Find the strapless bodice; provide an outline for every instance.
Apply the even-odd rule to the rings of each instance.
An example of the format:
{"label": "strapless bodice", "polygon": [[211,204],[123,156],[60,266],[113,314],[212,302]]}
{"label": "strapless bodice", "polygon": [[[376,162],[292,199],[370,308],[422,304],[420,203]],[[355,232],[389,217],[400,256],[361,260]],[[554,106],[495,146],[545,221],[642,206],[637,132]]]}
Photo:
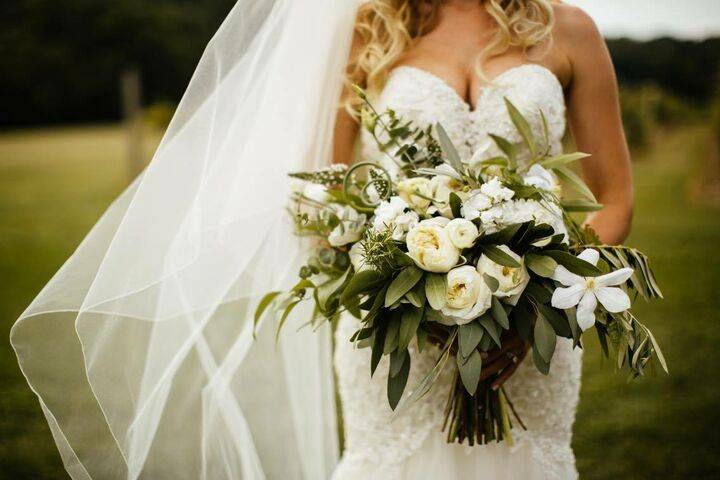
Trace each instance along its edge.
{"label": "strapless bodice", "polygon": [[[508,98],[526,117],[538,141],[544,139],[543,114],[547,123],[550,151],[557,154],[561,149],[561,144],[566,126],[563,88],[555,75],[545,67],[535,64],[524,64],[507,70],[480,91],[476,104],[472,107],[449,85],[441,78],[425,70],[410,66],[399,66],[392,71],[384,88],[374,102],[375,108],[381,112],[389,108],[405,119],[414,121],[415,125],[423,128],[436,123],[441,123],[464,159],[469,159],[476,150],[487,146],[490,141],[488,134],[499,135],[514,143],[521,143],[521,138],[513,125],[503,99]],[[361,139],[363,159],[387,164],[387,159],[379,150],[369,132],[363,132]]]}

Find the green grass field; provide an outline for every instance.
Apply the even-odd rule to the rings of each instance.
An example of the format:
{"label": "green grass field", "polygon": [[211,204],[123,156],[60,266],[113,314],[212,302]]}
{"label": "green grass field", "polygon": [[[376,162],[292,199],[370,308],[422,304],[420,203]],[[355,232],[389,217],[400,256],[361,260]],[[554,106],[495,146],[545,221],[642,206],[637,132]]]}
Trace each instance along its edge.
{"label": "green grass field", "polygon": [[[720,362],[720,303],[720,209],[690,204],[688,194],[709,154],[708,130],[702,126],[690,126],[662,133],[652,147],[636,158],[637,214],[631,243],[650,255],[667,299],[652,305],[637,304],[637,316],[654,330],[667,356],[671,372],[628,384],[625,378],[614,375],[612,363],[602,361],[594,338],[587,341],[581,405],[575,429],[574,444],[582,479],[677,479],[714,478],[720,470],[720,413],[720,389],[716,378]],[[0,338],[7,339],[12,323],[71,252],[111,200],[120,192],[128,180],[125,170],[122,133],[116,126],[28,131],[0,134]],[[0,349],[0,479],[63,479],[63,469],[38,404],[22,378],[7,340]]]}

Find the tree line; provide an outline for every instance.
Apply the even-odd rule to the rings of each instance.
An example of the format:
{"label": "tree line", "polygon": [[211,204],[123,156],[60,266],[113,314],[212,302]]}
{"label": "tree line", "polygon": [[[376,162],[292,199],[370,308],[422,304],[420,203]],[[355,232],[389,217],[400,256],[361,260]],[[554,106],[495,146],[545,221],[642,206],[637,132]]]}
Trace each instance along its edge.
{"label": "tree line", "polygon": [[[61,2],[46,0],[3,0],[0,10],[0,57],[3,61],[0,95],[0,128],[38,124],[113,121],[119,119],[121,113],[119,77],[127,68],[138,68],[142,75],[144,103],[177,102],[185,88],[205,45],[233,4],[235,0],[68,0]],[[665,38],[646,42],[638,42],[626,39],[608,41],[621,82],[627,84],[653,83],[680,97],[697,104],[708,101],[715,92],[720,68],[720,38],[697,42]]]}

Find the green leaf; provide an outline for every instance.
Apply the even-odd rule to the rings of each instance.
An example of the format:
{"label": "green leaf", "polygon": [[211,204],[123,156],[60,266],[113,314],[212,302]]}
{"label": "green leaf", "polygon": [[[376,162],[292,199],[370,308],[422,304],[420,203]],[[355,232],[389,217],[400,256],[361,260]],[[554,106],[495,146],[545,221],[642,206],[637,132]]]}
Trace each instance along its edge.
{"label": "green leaf", "polygon": [[553,169],[567,165],[574,162],[591,156],[592,155],[580,152],[574,152],[576,153],[563,154],[556,156],[551,157],[544,160],[540,162],[541,166],[546,168]]}
{"label": "green leaf", "polygon": [[394,376],[388,376],[387,393],[389,404],[392,410],[395,410],[401,398],[406,387],[409,374],[411,361],[410,356],[405,353],[406,357],[399,372]]}
{"label": "green leaf", "polygon": [[516,164],[516,159],[515,148],[509,141],[502,137],[492,134],[488,134],[496,144],[501,151],[507,155],[510,165],[510,166],[514,168]]}
{"label": "green leaf", "polygon": [[419,308],[424,306],[426,297],[425,296],[425,283],[422,278],[406,295],[406,297],[410,302],[414,306]]}
{"label": "green leaf", "polygon": [[537,369],[544,375],[548,375],[550,368],[550,363],[544,360],[535,345],[532,350],[533,350],[532,357],[533,357],[533,361]]}
{"label": "green leaf", "polygon": [[465,359],[469,357],[472,352],[476,349],[484,334],[483,328],[476,322],[471,322],[471,323],[464,325],[458,327],[458,344],[460,356]]}
{"label": "green leaf", "polygon": [[482,246],[482,252],[491,260],[496,263],[500,265],[514,268],[518,268],[521,266],[520,263],[507,253],[499,248],[495,246],[490,245]]}
{"label": "green leaf", "polygon": [[565,311],[572,334],[572,337],[574,341],[574,346],[579,345],[579,341],[582,334],[582,332],[577,321],[576,311],[575,307],[570,309],[566,309]]}
{"label": "green leaf", "polygon": [[454,219],[455,218],[459,218],[463,215],[461,215],[462,202],[459,196],[455,192],[451,192],[449,196],[449,202]]}
{"label": "green leaf", "polygon": [[406,360],[409,356],[407,350],[396,349],[390,356],[390,361],[389,372],[390,376],[395,376],[399,373],[403,366]]}
{"label": "green leaf", "polygon": [[593,193],[579,176],[566,167],[559,167],[554,170],[560,179],[566,182],[579,193],[593,202],[597,202],[597,201]]}
{"label": "green leaf", "polygon": [[486,284],[490,290],[494,293],[498,290],[499,286],[499,281],[494,277],[486,273],[483,273],[483,278]]}
{"label": "green leaf", "polygon": [[275,339],[278,340],[282,329],[289,315],[292,311],[302,300],[297,300],[290,303],[285,309],[279,321],[277,326]]}
{"label": "green leaf", "polygon": [[393,352],[398,346],[399,334],[400,320],[394,317],[389,323],[387,327],[383,349],[383,354],[389,354]]}
{"label": "green leaf", "polygon": [[381,326],[380,328],[375,329],[373,337],[373,342],[371,348],[371,377],[373,376],[383,354],[383,349],[385,338],[385,327]]}
{"label": "green leaf", "polygon": [[254,328],[256,328],[259,321],[262,317],[267,308],[268,308],[281,292],[282,291],[275,291],[267,294],[263,296],[256,309],[254,317]]}
{"label": "green leaf", "polygon": [[557,310],[546,305],[538,305],[539,312],[551,325],[556,334],[557,335],[566,338],[573,338],[572,330],[567,318]]}
{"label": "green leaf", "polygon": [[601,275],[601,271],[595,266],[590,263],[562,250],[545,250],[542,254],[552,258],[559,264],[565,267],[571,272],[581,276],[597,276]]}
{"label": "green leaf", "polygon": [[428,334],[428,332],[422,328],[418,328],[417,332],[416,332],[418,351],[421,352],[423,351],[427,340]]}
{"label": "green leaf", "polygon": [[424,308],[406,307],[403,312],[401,318],[399,331],[398,350],[405,350],[408,346],[415,335],[422,319]]}
{"label": "green leaf", "polygon": [[321,310],[326,310],[329,301],[344,285],[351,270],[349,267],[343,274],[317,287],[317,298]]}
{"label": "green leaf", "polygon": [[477,389],[480,378],[482,367],[482,358],[480,354],[477,350],[473,350],[469,357],[464,361],[459,357],[457,357],[457,362],[458,368],[462,382],[465,388],[470,395],[474,395]]}
{"label": "green leaf", "polygon": [[667,363],[658,343],[653,335],[648,328],[646,331],[651,342],[656,355],[664,371],[669,374]]}
{"label": "green leaf", "polygon": [[507,313],[504,307],[500,301],[497,297],[493,296],[492,299],[491,309],[492,315],[495,321],[503,328],[507,330],[510,327],[509,320]]}
{"label": "green leaf", "polygon": [[569,200],[561,202],[561,205],[564,210],[568,212],[593,212],[602,210],[604,206],[598,203],[590,202],[579,200]]}
{"label": "green leaf", "polygon": [[385,306],[389,307],[402,298],[407,292],[411,290],[422,277],[424,272],[416,266],[409,266],[402,270],[398,276],[393,280],[388,289],[385,298]]}
{"label": "green leaf", "polygon": [[435,310],[440,310],[446,305],[446,279],[445,275],[433,273],[426,274],[425,289],[425,293],[430,306]]}
{"label": "green leaf", "polygon": [[525,223],[519,223],[508,226],[497,232],[487,235],[481,236],[478,243],[489,245],[501,245],[509,243],[516,234]]}
{"label": "green leaf", "polygon": [[478,320],[488,333],[497,346],[501,348],[501,342],[500,338],[501,330],[500,326],[496,323],[492,316],[487,313],[478,318]]}
{"label": "green leaf", "polygon": [[441,147],[447,158],[449,164],[454,170],[460,174],[462,174],[464,170],[460,156],[457,150],[450,139],[447,133],[440,123],[436,123],[436,130],[438,134],[438,139]]}
{"label": "green leaf", "polygon": [[346,304],[347,300],[355,296],[368,292],[377,288],[386,281],[386,276],[375,270],[364,270],[353,275],[341,294],[340,301],[342,304]]}
{"label": "green leaf", "polygon": [[457,329],[454,329],[451,333],[443,348],[442,353],[429,373],[422,379],[409,396],[399,410],[405,410],[406,407],[410,406],[427,394],[444,369],[447,362],[451,354],[450,348],[454,342],[457,336]]}
{"label": "green leaf", "polygon": [[534,254],[529,254],[525,256],[525,265],[534,273],[545,278],[551,278],[553,275],[557,266],[557,262],[552,258],[544,255]]}
{"label": "green leaf", "polygon": [[528,122],[522,114],[508,98],[503,98],[511,119],[513,123],[523,139],[524,142],[528,148],[533,158],[537,155],[537,150],[535,140],[530,126]]}
{"label": "green leaf", "polygon": [[536,320],[534,330],[534,344],[542,358],[548,363],[550,363],[555,350],[557,339],[555,332],[550,324],[543,315],[539,315]]}
{"label": "green leaf", "polygon": [[536,317],[534,310],[531,308],[527,299],[522,299],[513,309],[510,315],[517,330],[521,338],[526,341],[530,341],[533,324],[533,322]]}

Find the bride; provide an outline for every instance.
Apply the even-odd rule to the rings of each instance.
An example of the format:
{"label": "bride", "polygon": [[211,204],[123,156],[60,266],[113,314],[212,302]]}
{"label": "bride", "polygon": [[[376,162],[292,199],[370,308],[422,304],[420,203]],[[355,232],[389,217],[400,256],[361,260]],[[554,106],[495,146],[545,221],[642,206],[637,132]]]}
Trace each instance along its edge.
{"label": "bride", "polygon": [[[207,48],[155,157],[142,175],[115,201],[71,257],[14,325],[10,337],[22,370],[38,399],[69,476],[75,479],[358,479],[564,479],[577,477],[570,441],[580,382],[580,353],[560,338],[549,376],[542,376],[526,363],[522,346],[482,367],[503,373],[506,388],[528,430],[514,429],[515,442],[472,447],[445,444],[441,431],[443,377],[431,392],[403,415],[393,416],[388,408],[381,373],[370,379],[368,351],[353,349],[349,341],[356,320],[344,316],[334,328],[327,324],[314,333],[302,327],[311,311],[300,312],[276,342],[273,319],[252,319],[260,295],[288,286],[300,268],[307,245],[295,239],[284,205],[294,186],[286,173],[354,159],[385,161],[367,134],[360,134],[349,83],[365,87],[378,109],[390,108],[421,125],[441,122],[464,156],[491,147],[488,133],[512,137],[512,126],[503,107],[505,96],[521,109],[537,132],[542,130],[541,109],[547,121],[551,150],[560,151],[567,118],[578,149],[594,155],[583,164],[583,176],[605,208],[587,220],[605,243],[619,243],[628,233],[632,208],[629,157],[620,121],[614,72],[606,48],[591,20],[577,8],[544,0],[239,0]],[[434,359],[432,350],[414,354],[409,386],[418,381]],[[344,450],[340,459],[340,430],[344,436]]]}

